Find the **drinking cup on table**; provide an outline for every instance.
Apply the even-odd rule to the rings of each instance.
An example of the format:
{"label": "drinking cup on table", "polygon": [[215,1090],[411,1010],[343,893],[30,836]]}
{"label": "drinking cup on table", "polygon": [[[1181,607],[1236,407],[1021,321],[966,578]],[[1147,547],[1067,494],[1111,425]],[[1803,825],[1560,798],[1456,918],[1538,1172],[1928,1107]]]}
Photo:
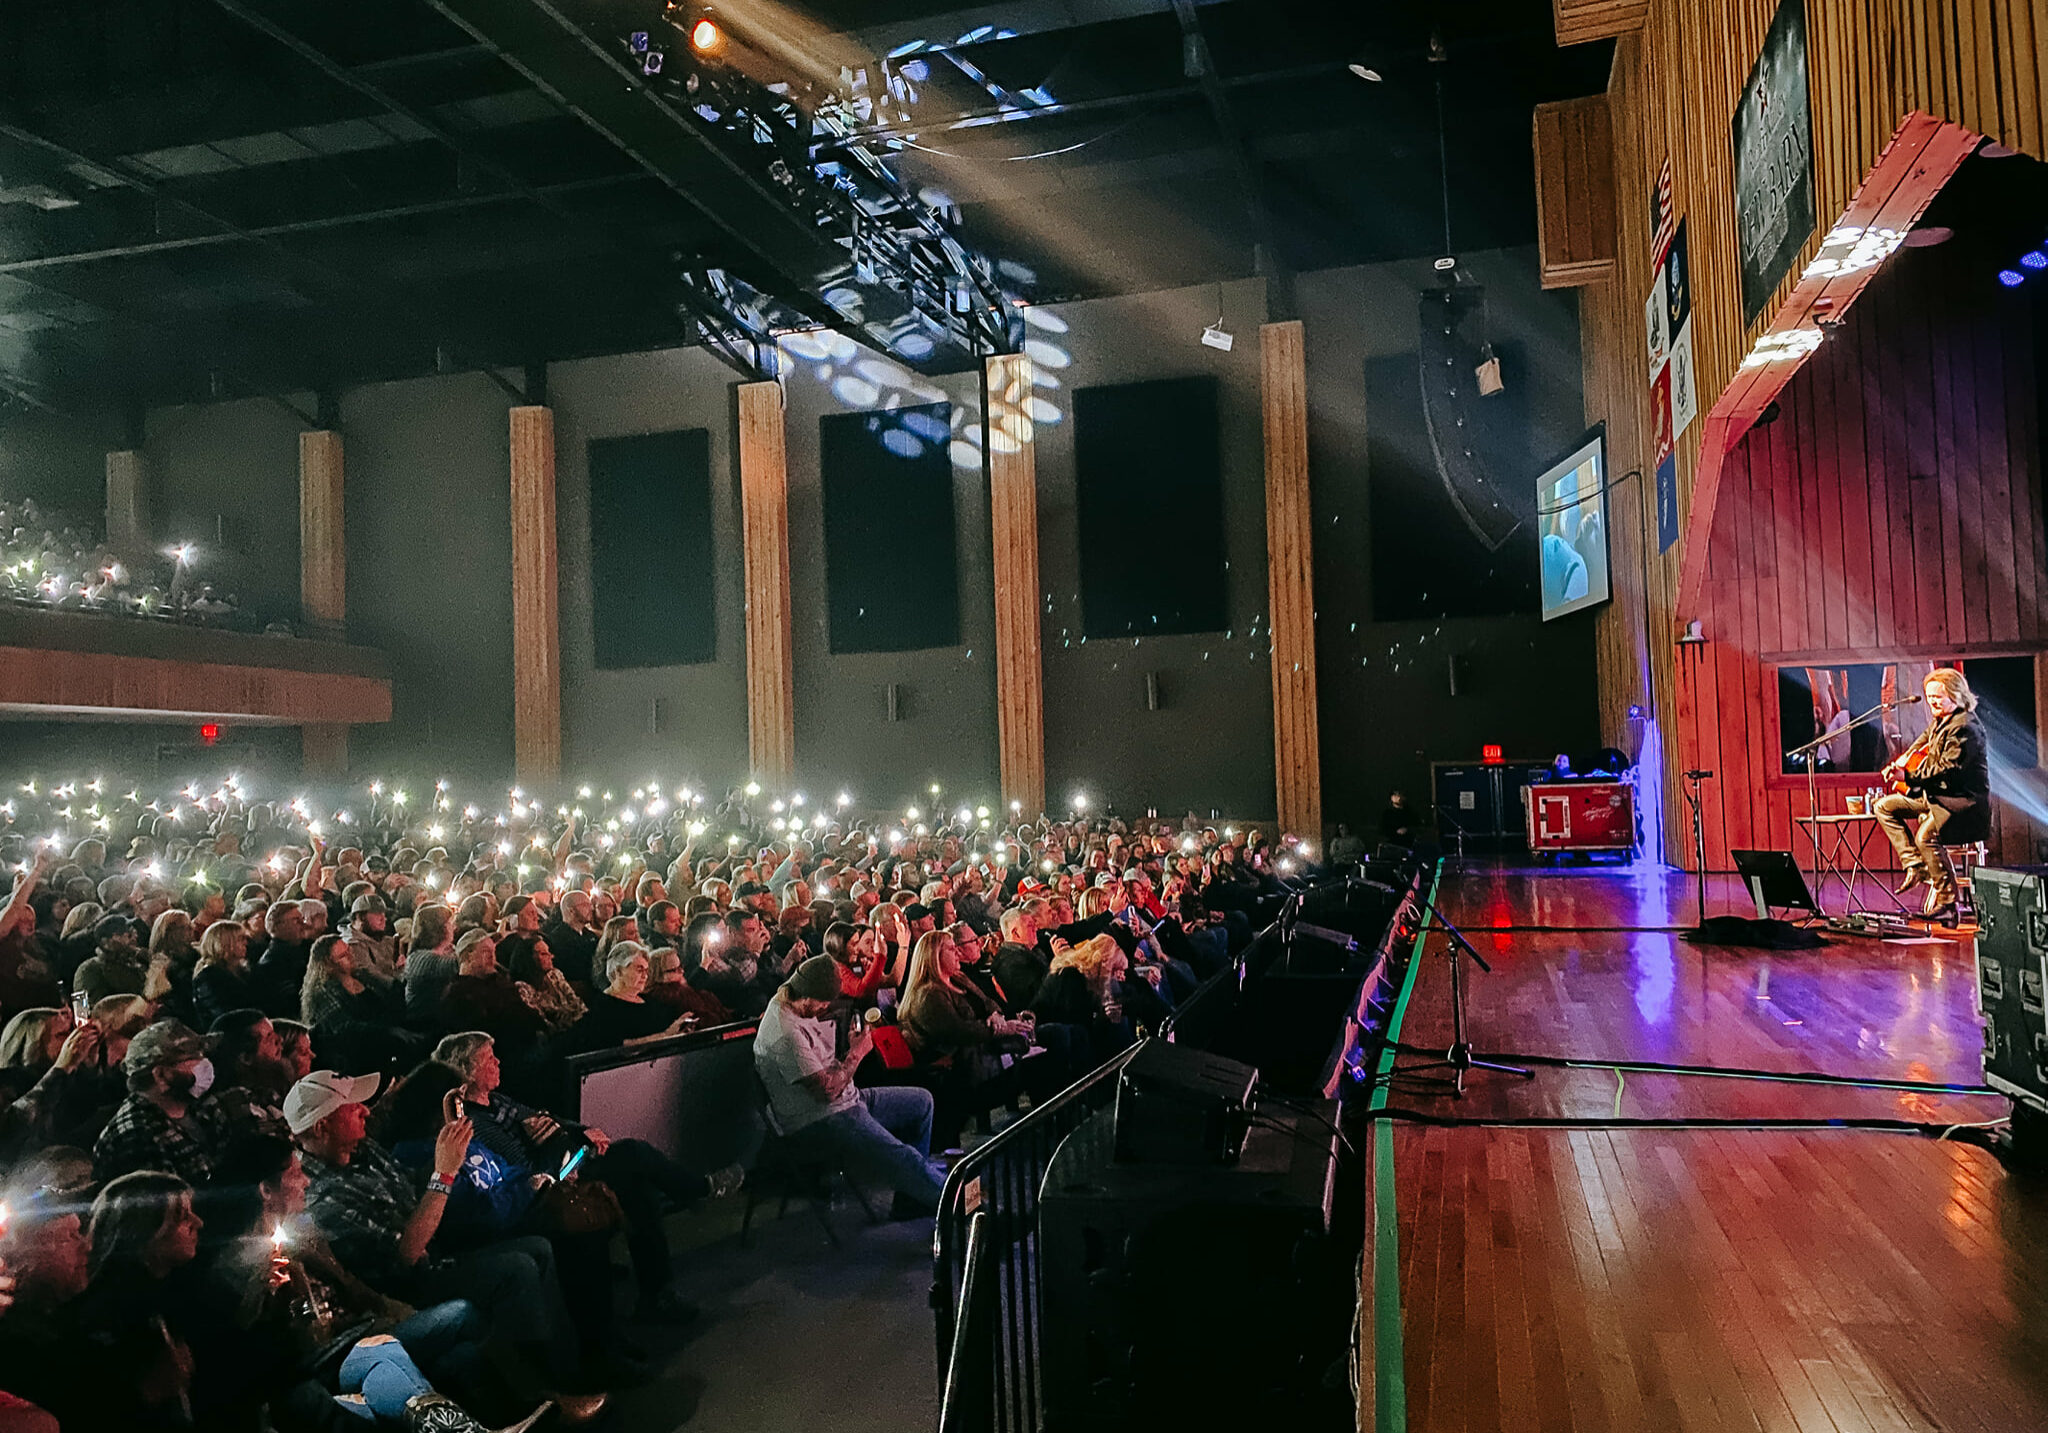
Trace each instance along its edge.
{"label": "drinking cup on table", "polygon": [[1845,798],[1845,803],[1848,814],[1855,815],[1862,815],[1865,811],[1866,798],[1861,795],[1851,795]]}

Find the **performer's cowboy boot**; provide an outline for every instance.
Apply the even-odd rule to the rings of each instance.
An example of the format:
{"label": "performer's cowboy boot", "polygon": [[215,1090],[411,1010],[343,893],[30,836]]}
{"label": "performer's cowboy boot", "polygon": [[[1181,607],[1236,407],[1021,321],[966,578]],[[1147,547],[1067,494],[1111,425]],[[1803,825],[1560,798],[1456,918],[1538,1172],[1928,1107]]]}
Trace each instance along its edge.
{"label": "performer's cowboy boot", "polygon": [[1902,864],[1904,874],[1901,882],[1895,892],[1901,896],[1927,881],[1927,869],[1924,862],[1916,856],[1903,859]]}
{"label": "performer's cowboy boot", "polygon": [[1936,872],[1930,887],[1923,910],[1924,919],[1953,927],[1958,921],[1957,889],[1954,880],[1943,871]]}

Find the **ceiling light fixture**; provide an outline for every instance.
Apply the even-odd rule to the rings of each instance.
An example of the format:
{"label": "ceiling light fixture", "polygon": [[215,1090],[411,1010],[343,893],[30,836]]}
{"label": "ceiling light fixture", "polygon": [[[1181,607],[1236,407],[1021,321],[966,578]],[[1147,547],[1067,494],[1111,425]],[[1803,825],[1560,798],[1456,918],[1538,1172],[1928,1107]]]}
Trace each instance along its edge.
{"label": "ceiling light fixture", "polygon": [[1359,78],[1366,81],[1376,83],[1382,82],[1383,76],[1379,71],[1361,61],[1353,61],[1346,66],[1350,72]]}

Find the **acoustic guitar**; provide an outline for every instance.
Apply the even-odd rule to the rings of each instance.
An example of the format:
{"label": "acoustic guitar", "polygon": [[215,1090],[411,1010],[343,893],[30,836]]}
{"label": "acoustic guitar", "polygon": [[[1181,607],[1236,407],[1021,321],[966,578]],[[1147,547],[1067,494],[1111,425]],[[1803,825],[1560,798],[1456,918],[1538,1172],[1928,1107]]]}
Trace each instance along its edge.
{"label": "acoustic guitar", "polygon": [[1911,750],[1887,768],[1895,774],[1889,785],[1891,792],[1902,795],[1913,795],[1919,784],[1919,771],[1931,758],[1931,748],[1920,747]]}

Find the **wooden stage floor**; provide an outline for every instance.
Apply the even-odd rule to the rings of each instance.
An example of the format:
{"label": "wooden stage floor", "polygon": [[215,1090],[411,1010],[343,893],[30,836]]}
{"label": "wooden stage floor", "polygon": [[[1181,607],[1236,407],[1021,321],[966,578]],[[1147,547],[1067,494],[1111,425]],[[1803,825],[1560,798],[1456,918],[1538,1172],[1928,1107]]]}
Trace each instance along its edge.
{"label": "wooden stage floor", "polygon": [[[1983,1096],[1545,1067],[1531,1081],[1474,1071],[1464,1101],[1402,1078],[1390,1106],[1468,1120],[1566,1117],[1604,1123],[1603,1128],[1391,1125],[1398,1221],[1402,1396],[1408,1429],[1437,1431],[1763,1429],[1799,1433],[2048,1429],[2048,1181],[2012,1175],[1987,1151],[1952,1139],[1863,1129],[1630,1128],[1606,1122],[1648,1119],[1985,1121],[2006,1113],[2005,1101]],[[1446,868],[1440,903],[1496,967],[1467,980],[1469,1032],[1478,1050],[1837,1074],[1859,1079],[1974,1084],[1981,1078],[1972,953],[1968,935],[1906,944],[1843,940],[1815,952],[1765,952],[1689,946],[1661,928],[1691,924],[1692,886],[1680,875],[1501,868]],[[1451,1037],[1442,937],[1431,939],[1401,1036],[1411,1046],[1445,1046]],[[1740,911],[1732,881],[1710,886],[1710,911]]]}

